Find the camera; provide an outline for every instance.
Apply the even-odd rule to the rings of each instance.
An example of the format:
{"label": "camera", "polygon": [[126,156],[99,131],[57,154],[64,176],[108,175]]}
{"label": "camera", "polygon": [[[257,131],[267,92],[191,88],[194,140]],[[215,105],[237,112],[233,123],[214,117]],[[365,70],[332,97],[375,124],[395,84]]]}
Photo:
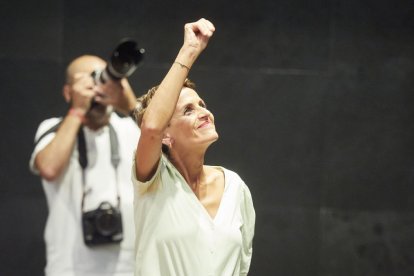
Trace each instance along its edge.
{"label": "camera", "polygon": [[110,203],[105,201],[101,203],[97,209],[90,211],[82,213],[82,222],[84,241],[87,246],[105,244],[114,243],[120,243],[123,238],[122,218],[119,208],[113,207]]}
{"label": "camera", "polygon": [[135,71],[138,65],[142,60],[146,49],[139,48],[137,42],[132,39],[124,38],[118,45],[112,53],[110,58],[105,69],[101,71],[96,71],[92,73],[95,83],[104,83],[110,79],[115,80],[119,80],[123,78],[128,77]]}

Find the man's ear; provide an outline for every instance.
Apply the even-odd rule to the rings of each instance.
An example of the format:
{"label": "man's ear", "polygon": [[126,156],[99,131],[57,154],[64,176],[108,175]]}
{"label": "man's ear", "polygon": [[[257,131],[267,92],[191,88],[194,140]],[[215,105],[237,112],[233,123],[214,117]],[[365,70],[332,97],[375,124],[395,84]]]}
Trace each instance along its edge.
{"label": "man's ear", "polygon": [[71,96],[70,89],[69,85],[65,84],[63,87],[62,91],[63,97],[64,97],[66,102],[69,103],[71,100]]}

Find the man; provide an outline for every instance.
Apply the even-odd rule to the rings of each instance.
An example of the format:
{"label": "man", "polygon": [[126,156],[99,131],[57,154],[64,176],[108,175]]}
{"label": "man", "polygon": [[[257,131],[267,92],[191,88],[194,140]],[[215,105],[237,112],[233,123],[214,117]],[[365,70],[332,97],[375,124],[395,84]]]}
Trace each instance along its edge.
{"label": "man", "polygon": [[41,123],[36,134],[35,147],[30,160],[31,170],[41,176],[49,210],[44,236],[46,244],[47,261],[45,272],[46,276],[93,276],[97,275],[132,276],[134,268],[134,246],[133,193],[130,178],[133,154],[139,135],[139,129],[133,120],[127,116],[120,118],[113,109],[128,116],[136,104],[136,98],[126,79],[119,81],[108,80],[103,84],[96,84],[91,73],[102,71],[106,66],[106,62],[95,56],[86,55],[77,58],[70,63],[66,72],[66,83],[63,87],[63,95],[70,108],[64,118],[51,118]]}

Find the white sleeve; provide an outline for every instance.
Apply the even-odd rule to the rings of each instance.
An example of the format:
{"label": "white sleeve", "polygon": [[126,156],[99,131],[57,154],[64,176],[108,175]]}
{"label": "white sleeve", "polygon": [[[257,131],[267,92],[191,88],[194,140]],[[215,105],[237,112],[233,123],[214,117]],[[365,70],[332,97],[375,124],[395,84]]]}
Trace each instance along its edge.
{"label": "white sleeve", "polygon": [[[32,173],[37,174],[39,174],[39,172],[35,165],[35,159],[37,154],[43,149],[51,142],[55,135],[54,131],[53,133],[50,133],[45,136],[36,144],[31,156],[29,163],[29,167]],[[44,121],[40,124],[38,128],[35,136],[34,143],[36,143],[39,138],[51,128],[61,121],[61,118],[52,118]]]}
{"label": "white sleeve", "polygon": [[133,158],[131,175],[131,179],[134,187],[135,192],[139,195],[141,195],[150,189],[151,186],[154,186],[154,183],[158,183],[160,179],[161,170],[161,166],[162,168],[164,162],[163,161],[164,156],[162,154],[159,160],[157,169],[153,176],[148,181],[142,182],[138,180],[136,176],[135,161],[135,152],[133,156]]}
{"label": "white sleeve", "polygon": [[252,246],[254,234],[255,222],[255,217],[256,217],[251,194],[247,186],[243,182],[242,191],[241,208],[241,212],[243,223],[241,230],[242,238],[242,257],[241,264],[240,275],[247,275],[249,270],[252,256]]}

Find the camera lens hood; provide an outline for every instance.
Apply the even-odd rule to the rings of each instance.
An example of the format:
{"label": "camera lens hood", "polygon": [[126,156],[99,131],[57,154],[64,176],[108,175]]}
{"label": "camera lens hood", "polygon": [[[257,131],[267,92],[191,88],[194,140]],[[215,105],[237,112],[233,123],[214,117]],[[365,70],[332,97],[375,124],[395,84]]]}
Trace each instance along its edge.
{"label": "camera lens hood", "polygon": [[121,79],[130,76],[136,69],[139,64],[142,60],[144,56],[145,50],[138,47],[138,43],[133,39],[125,38],[119,44],[113,52],[108,63],[106,70],[109,76],[114,79]]}

